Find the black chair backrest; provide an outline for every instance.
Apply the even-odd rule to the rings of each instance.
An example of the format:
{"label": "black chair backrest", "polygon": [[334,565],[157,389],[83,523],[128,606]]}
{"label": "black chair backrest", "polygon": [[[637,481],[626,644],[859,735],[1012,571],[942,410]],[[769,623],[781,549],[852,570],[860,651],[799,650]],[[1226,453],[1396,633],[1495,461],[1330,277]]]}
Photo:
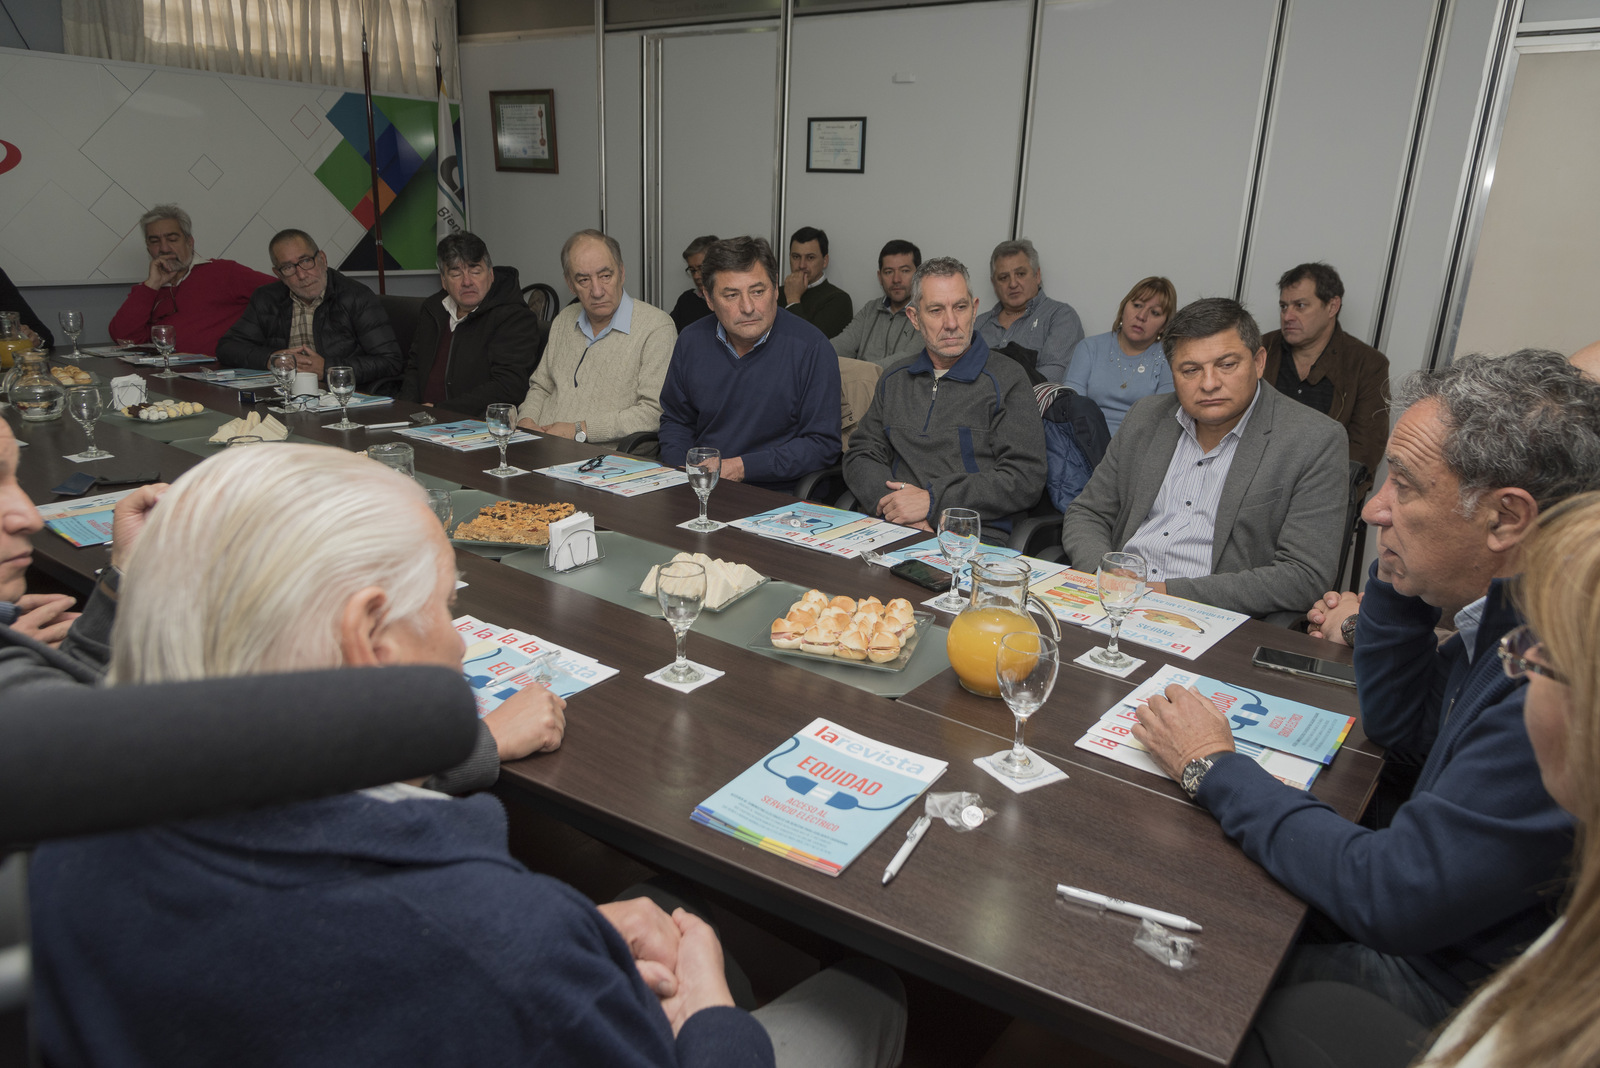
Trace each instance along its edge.
{"label": "black chair backrest", "polygon": [[409,357],[416,326],[427,298],[392,295],[380,295],[380,300],[393,328],[403,356]]}
{"label": "black chair backrest", "polygon": [[1352,544],[1361,526],[1360,514],[1365,496],[1364,492],[1369,472],[1359,461],[1351,460],[1349,464],[1350,477],[1346,521],[1338,568],[1334,574],[1334,584],[1337,588],[1341,583],[1351,550]]}
{"label": "black chair backrest", "polygon": [[560,298],[556,290],[550,285],[543,283],[533,283],[522,288],[521,293],[529,308],[538,319],[546,334],[551,323],[561,310]]}

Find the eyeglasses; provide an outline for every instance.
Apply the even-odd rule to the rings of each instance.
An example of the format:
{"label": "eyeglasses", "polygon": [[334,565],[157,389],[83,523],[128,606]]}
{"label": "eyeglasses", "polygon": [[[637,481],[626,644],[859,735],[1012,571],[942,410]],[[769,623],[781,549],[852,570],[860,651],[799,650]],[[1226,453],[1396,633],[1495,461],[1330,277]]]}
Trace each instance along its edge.
{"label": "eyeglasses", "polygon": [[310,273],[314,268],[318,254],[303,257],[290,263],[276,265],[275,271],[286,278],[297,271]]}
{"label": "eyeglasses", "polygon": [[1559,672],[1530,658],[1528,654],[1540,648],[1541,644],[1529,625],[1523,624],[1513,629],[1501,638],[1498,648],[1498,656],[1506,675],[1513,679],[1519,679],[1530,673],[1538,674],[1563,684],[1568,682]]}

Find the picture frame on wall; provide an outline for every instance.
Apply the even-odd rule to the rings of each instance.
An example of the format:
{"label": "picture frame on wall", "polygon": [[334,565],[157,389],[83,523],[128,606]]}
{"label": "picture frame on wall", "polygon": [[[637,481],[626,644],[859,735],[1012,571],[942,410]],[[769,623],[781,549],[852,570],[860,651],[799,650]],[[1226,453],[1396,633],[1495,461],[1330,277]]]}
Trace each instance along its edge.
{"label": "picture frame on wall", "polygon": [[497,171],[559,173],[555,112],[552,89],[514,91],[494,91],[490,92],[495,166]]}
{"label": "picture frame on wall", "polygon": [[808,118],[808,129],[806,171],[811,172],[864,173],[864,161],[865,117]]}

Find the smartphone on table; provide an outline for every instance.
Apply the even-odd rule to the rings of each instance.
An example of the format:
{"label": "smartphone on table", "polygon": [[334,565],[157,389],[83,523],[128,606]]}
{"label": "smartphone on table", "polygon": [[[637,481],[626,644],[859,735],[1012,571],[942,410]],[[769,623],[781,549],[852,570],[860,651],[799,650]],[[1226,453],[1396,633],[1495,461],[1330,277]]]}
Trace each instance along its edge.
{"label": "smartphone on table", "polygon": [[1264,647],[1257,647],[1251,661],[1259,667],[1355,688],[1356,682],[1353,665],[1326,660],[1302,654]]}

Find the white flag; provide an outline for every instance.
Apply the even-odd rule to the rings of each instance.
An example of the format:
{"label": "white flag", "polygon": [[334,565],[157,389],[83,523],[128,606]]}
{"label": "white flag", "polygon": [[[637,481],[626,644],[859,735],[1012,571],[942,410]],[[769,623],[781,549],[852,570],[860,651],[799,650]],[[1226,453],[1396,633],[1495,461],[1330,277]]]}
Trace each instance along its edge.
{"label": "white flag", "polygon": [[437,186],[436,239],[466,230],[465,187],[454,124],[451,119],[450,106],[445,94],[442,73],[436,66],[438,87]]}

